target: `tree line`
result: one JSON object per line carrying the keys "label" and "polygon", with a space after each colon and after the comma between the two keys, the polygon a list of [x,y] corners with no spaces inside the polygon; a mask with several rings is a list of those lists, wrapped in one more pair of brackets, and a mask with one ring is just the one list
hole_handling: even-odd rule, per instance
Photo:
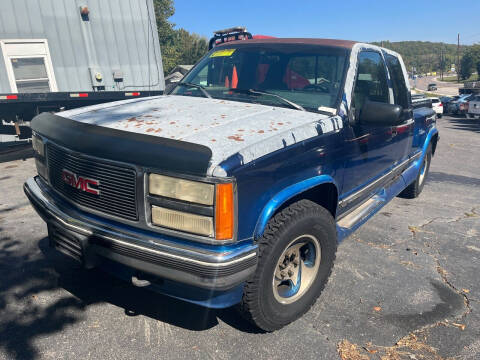
{"label": "tree line", "polygon": [[[162,55],[164,71],[166,75],[176,66],[182,64],[195,64],[208,50],[208,39],[181,28],[176,30],[175,24],[168,20],[175,13],[174,0],[154,0],[155,12]],[[409,72],[414,68],[416,73],[423,73],[445,71],[450,70],[452,64],[457,64],[457,45],[438,42],[412,41],[403,41],[397,42],[384,41],[372,43],[400,53]],[[480,45],[469,46],[460,45],[461,65],[461,75],[463,79],[469,78],[474,71],[480,70]]]}
{"label": "tree line", "polygon": [[199,60],[208,50],[208,42],[205,38],[181,28],[176,30],[174,24],[168,20],[175,12],[173,0],[154,0],[155,12],[159,38],[162,54],[163,65],[165,74],[167,74],[176,66],[182,64],[193,64]]}

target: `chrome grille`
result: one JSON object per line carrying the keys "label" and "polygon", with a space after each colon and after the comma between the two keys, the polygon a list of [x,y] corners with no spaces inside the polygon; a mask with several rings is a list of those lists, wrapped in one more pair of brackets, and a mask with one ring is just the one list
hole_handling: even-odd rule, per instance
{"label": "chrome grille", "polygon": [[[136,173],[132,168],[115,165],[85,156],[75,154],[53,144],[48,144],[47,152],[50,182],[54,188],[72,202],[90,209],[133,221],[138,220],[138,216],[136,204]],[[100,193],[99,195],[80,190],[65,183],[62,178],[62,172],[64,169],[83,177],[98,180]]]}

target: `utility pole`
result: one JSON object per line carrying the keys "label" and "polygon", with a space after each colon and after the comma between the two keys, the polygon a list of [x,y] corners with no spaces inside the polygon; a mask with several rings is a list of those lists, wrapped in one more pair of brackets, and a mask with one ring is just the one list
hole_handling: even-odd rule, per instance
{"label": "utility pole", "polygon": [[460,35],[458,32],[457,39],[457,67],[456,72],[457,70],[457,83],[461,82],[460,81]]}
{"label": "utility pole", "polygon": [[441,79],[443,82],[444,76],[444,50],[442,47],[440,54],[440,71]]}

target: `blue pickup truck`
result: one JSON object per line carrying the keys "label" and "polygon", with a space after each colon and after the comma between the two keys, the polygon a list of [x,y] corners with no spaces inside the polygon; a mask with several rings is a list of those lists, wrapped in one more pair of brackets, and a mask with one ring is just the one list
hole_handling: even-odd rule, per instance
{"label": "blue pickup truck", "polygon": [[274,331],[302,316],[318,298],[332,270],[338,243],[345,239],[396,196],[414,198],[421,193],[438,140],[435,114],[428,102],[412,102],[405,66],[397,53],[373,45],[348,41],[320,39],[251,39],[226,43],[215,47],[199,61],[169,95],[109,103],[52,114],[40,114],[31,122],[38,175],[24,183],[25,194],[48,226],[50,245],[83,263],[86,268],[102,267],[138,286],[145,286],[170,296],[212,308],[223,308],[236,305],[242,315],[264,331]]}

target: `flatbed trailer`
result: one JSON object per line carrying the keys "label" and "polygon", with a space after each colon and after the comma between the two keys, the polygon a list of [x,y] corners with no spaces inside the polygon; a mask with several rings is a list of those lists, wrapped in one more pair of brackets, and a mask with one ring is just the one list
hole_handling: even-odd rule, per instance
{"label": "flatbed trailer", "polygon": [[60,92],[38,93],[10,93],[0,94],[0,112],[2,121],[0,124],[0,135],[16,135],[18,140],[23,140],[31,138],[30,120],[35,116],[43,112],[57,112],[70,109],[102,103],[123,100],[140,97],[155,96],[162,95],[164,91],[156,90],[148,90],[144,91],[107,91],[85,92]]}
{"label": "flatbed trailer", "polygon": [[459,89],[459,93],[460,95],[465,94],[480,94],[480,81],[469,81],[471,82],[466,82],[464,83],[464,87]]}
{"label": "flatbed trailer", "polygon": [[91,0],[84,2],[73,0],[2,0],[0,16],[0,142],[20,142],[31,137],[29,123],[32,118],[42,112],[57,112],[95,104],[146,96],[163,95],[165,88],[162,59],[158,37],[153,0]]}

